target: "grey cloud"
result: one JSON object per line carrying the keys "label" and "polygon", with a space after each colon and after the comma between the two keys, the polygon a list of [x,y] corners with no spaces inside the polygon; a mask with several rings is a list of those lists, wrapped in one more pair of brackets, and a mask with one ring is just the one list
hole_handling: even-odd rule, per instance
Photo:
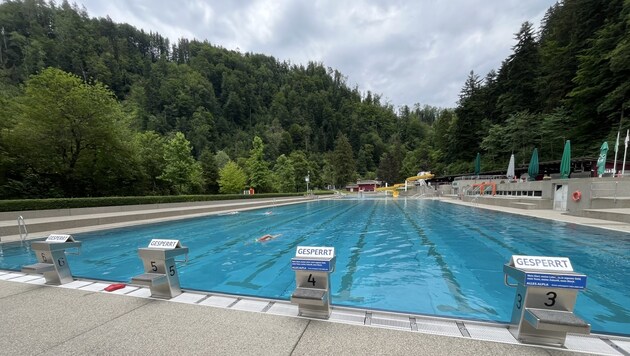
{"label": "grey cloud", "polygon": [[117,22],[127,22],[146,31],[156,31],[176,42],[179,37],[198,38],[226,48],[272,55],[278,59],[304,64],[309,60],[322,62],[327,66],[337,69],[347,77],[350,85],[357,84],[362,91],[372,90],[396,106],[417,103],[441,106],[454,106],[467,75],[472,69],[482,77],[492,69],[496,69],[509,54],[514,43],[514,36],[523,21],[531,21],[537,26],[546,9],[554,4],[556,0],[512,0],[392,1],[362,0],[347,2],[328,0],[298,1],[281,0],[233,1],[156,1],[140,0],[134,1],[112,0],[105,2],[94,0],[83,0],[90,16],[104,16],[108,14]]}

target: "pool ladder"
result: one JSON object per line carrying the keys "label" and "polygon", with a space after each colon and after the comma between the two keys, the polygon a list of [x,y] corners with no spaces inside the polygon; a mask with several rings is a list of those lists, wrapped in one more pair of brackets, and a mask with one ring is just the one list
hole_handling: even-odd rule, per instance
{"label": "pool ladder", "polygon": [[17,219],[18,229],[20,237],[21,242],[24,242],[28,236],[28,233],[25,221],[23,217],[23,216],[20,215]]}

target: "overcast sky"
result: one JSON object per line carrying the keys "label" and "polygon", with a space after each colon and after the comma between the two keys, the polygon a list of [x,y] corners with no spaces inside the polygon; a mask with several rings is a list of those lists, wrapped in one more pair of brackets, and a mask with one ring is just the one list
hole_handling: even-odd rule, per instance
{"label": "overcast sky", "polygon": [[182,37],[204,40],[224,48],[271,55],[282,61],[305,64],[309,61],[318,61],[343,73],[351,87],[357,85],[362,92],[370,91],[382,94],[384,100],[396,106],[418,103],[444,107],[455,107],[459,92],[469,72],[473,70],[482,77],[492,69],[497,69],[515,44],[514,35],[524,21],[532,21],[537,29],[545,12],[556,0],[450,0],[446,1],[424,0],[362,0],[348,1],[326,0],[253,0],[198,0],[192,1],[150,0],[77,0],[77,4],[83,4],[91,17],[103,17],[108,15],[116,22],[125,22],[148,31],[158,32],[172,41]]}

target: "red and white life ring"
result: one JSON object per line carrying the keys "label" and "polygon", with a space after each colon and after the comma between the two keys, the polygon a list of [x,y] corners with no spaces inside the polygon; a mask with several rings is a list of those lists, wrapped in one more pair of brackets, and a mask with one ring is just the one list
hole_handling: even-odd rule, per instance
{"label": "red and white life ring", "polygon": [[572,199],[575,203],[576,202],[580,201],[581,197],[581,193],[578,189],[577,191],[574,191],[572,195]]}

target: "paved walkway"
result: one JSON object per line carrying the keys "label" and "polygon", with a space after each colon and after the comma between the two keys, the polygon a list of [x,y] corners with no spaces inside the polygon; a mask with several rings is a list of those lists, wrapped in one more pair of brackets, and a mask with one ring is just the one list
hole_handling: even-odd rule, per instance
{"label": "paved walkway", "polygon": [[[550,220],[600,228],[617,231],[630,233],[630,224],[622,222],[597,219],[567,215],[560,211],[544,209],[538,210],[522,209],[499,206],[479,204],[467,202],[455,199],[444,198],[439,200],[449,203],[470,206],[483,209],[498,211]],[[630,209],[601,209],[603,210],[616,212],[630,215]]]}
{"label": "paved walkway", "polygon": [[[575,353],[558,349],[476,340],[464,336],[454,337],[381,327],[354,325],[337,322],[312,320],[296,317],[212,307],[114,294],[89,290],[98,283],[89,282],[85,289],[72,289],[46,286],[29,277],[9,278],[7,271],[0,271],[0,324],[2,328],[0,343],[0,355],[45,354],[77,355],[96,354],[160,354],[281,355],[480,355],[570,355]],[[549,210],[524,210],[501,207],[482,206],[489,209],[629,232],[630,224],[619,223],[568,216]],[[599,338],[595,349],[583,337],[573,336],[573,350],[614,355],[630,355],[630,339],[616,338],[614,348]],[[460,201],[443,199],[449,203],[471,205]],[[66,231],[72,234],[96,227]],[[133,223],[157,222],[163,218]],[[97,229],[119,226],[99,225]]]}
{"label": "paved walkway", "polygon": [[165,355],[169,354],[192,355],[472,355],[571,355],[575,353],[553,349],[475,340],[463,337],[453,337],[300,318],[219,308],[97,292],[6,281],[0,280],[0,315],[2,319],[2,335],[0,342],[0,355],[141,355]]}
{"label": "paved walkway", "polygon": [[181,203],[171,204],[141,205],[135,211],[133,206],[74,209],[62,209],[50,211],[43,210],[39,211],[11,212],[0,213],[0,241],[7,242],[20,240],[18,223],[15,217],[23,214],[30,239],[45,237],[52,233],[66,233],[70,234],[98,230],[191,218],[223,213],[302,203],[317,199],[331,199],[337,197],[332,195],[325,196],[310,196],[302,197],[250,199],[222,201],[196,202],[187,206]]}

